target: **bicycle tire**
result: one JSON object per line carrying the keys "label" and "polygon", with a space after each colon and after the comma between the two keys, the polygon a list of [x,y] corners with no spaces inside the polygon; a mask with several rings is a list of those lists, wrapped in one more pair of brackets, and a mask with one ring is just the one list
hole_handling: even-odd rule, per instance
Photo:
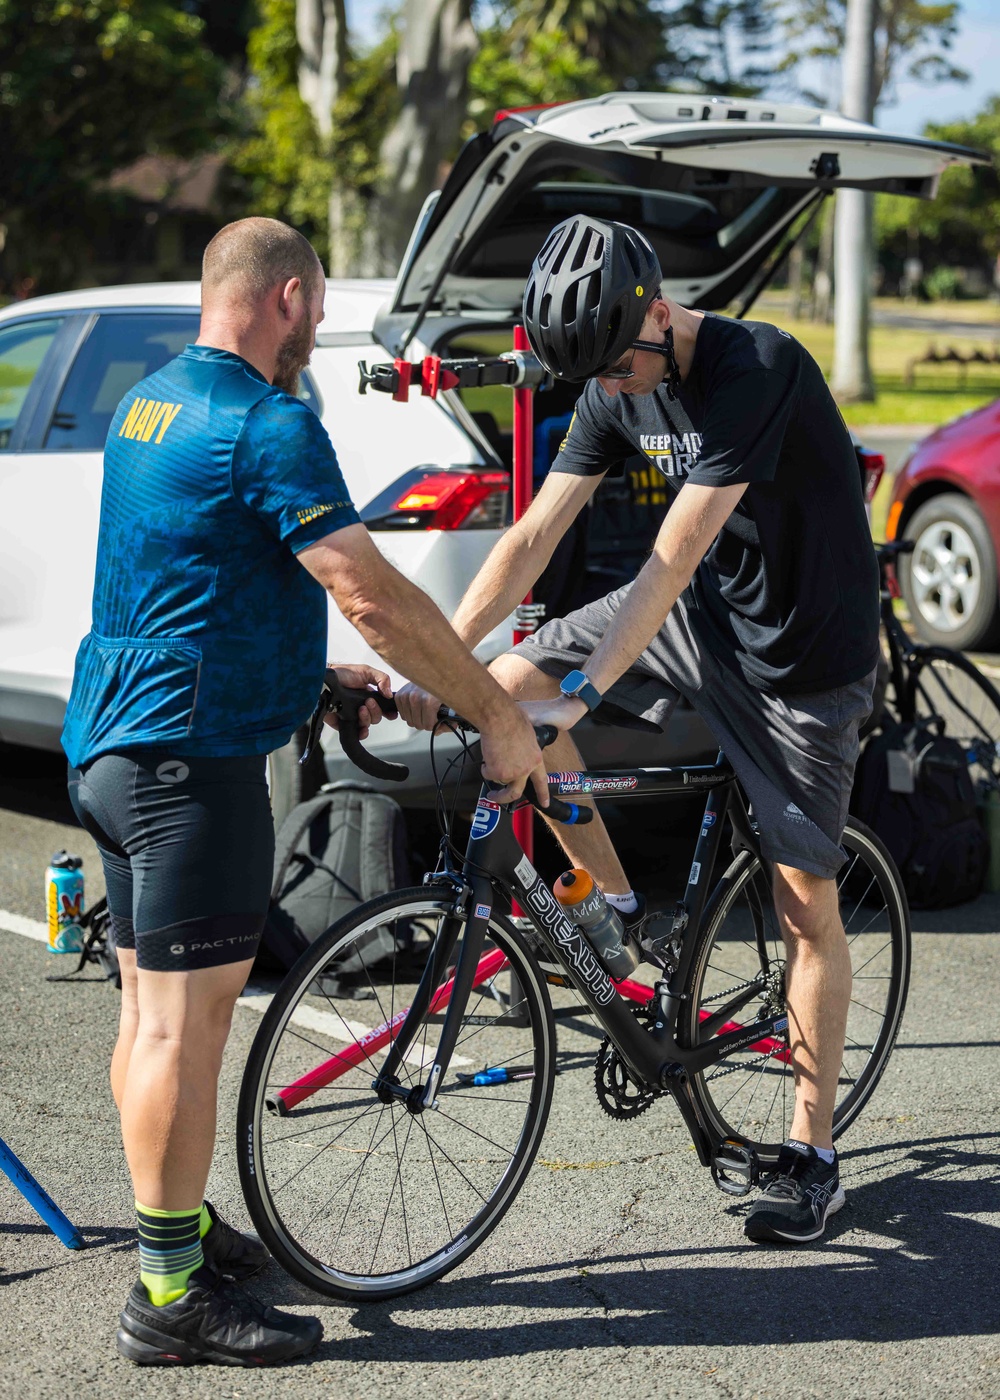
{"label": "bicycle tire", "polygon": [[[842,842],[850,858],[838,878],[842,914],[852,956],[854,979],[841,1079],[846,1088],[833,1114],[835,1139],[850,1126],[872,1095],[888,1063],[906,1005],[911,954],[909,909],[897,869],[883,843],[866,827],[851,818]],[[686,1030],[692,1044],[699,1044],[699,1025],[706,1008],[716,1008],[733,990],[719,983],[752,981],[762,967],[760,949],[768,950],[765,972],[772,980],[767,997],[758,997],[739,1011],[739,1023],[751,1023],[766,1006],[784,1006],[784,959],[767,872],[758,856],[744,850],[738,855],[713,891],[689,981]],[[778,1150],[790,1131],[794,1089],[787,1030],[780,1042],[760,1042],[691,1077],[691,1091],[709,1131],[720,1142],[728,1138],[750,1144],[764,1169],[776,1166]],[[873,889],[882,896],[882,906],[873,908]],[[763,1099],[754,1102],[763,1085]],[[879,991],[882,978],[889,984]]]}
{"label": "bicycle tire", "polygon": [[[267,1007],[250,1052],[239,1097],[237,1137],[240,1179],[252,1222],[278,1262],[300,1281],[322,1294],[356,1303],[397,1297],[439,1279],[479,1247],[499,1223],[521,1188],[542,1137],[550,1106],[555,1069],[555,1026],[544,977],[519,933],[501,915],[490,916],[488,950],[505,957],[521,991],[503,1000],[501,972],[471,992],[448,1074],[438,1087],[437,1109],[414,1115],[400,1099],[382,1103],[371,1086],[386,1050],[372,1035],[356,1067],[343,1068],[363,1035],[396,1018],[415,990],[421,960],[403,948],[402,929],[432,932],[453,909],[454,892],[429,887],[394,892],[363,905],[329,928],[298,960]],[[316,1064],[336,1066],[338,1077],[303,1100],[286,1112],[276,1112]],[[481,1056],[494,1069],[513,1064],[533,1077],[478,1089],[469,1083]],[[424,1023],[407,1056],[423,1069],[431,1062],[444,1006]],[[399,1074],[403,1085],[422,1082],[404,1063]],[[392,929],[391,955],[381,930]]]}
{"label": "bicycle tire", "polygon": [[910,665],[905,694],[906,719],[925,720],[940,719],[944,732],[965,750],[973,783],[980,795],[989,790],[1000,790],[1000,693],[988,678],[964,655],[946,647],[919,647]]}

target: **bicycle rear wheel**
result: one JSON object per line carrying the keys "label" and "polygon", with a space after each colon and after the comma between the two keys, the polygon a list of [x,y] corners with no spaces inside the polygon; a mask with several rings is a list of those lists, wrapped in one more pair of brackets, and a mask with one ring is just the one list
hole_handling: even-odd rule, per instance
{"label": "bicycle rear wheel", "polygon": [[987,677],[962,654],[946,648],[929,647],[919,649],[910,669],[906,695],[906,714],[920,721],[940,720],[946,734],[960,744],[967,756],[970,775],[978,794],[1000,789],[1000,694]]}
{"label": "bicycle rear wheel", "polygon": [[[503,919],[493,915],[479,979],[469,997],[448,1074],[438,1086],[437,1109],[415,1113],[398,1097],[383,1103],[372,1087],[412,999],[431,944],[452,909],[454,894],[429,888],[392,893],[362,906],[326,931],[299,960],[272,999],[252,1046],[241,1089],[237,1139],[241,1185],[256,1228],[278,1261],[297,1278],[323,1294],[355,1301],[395,1297],[438,1279],[474,1251],[494,1229],[514,1199],[535,1156],[550,1106],[555,1066],[554,1023],[544,978],[518,933]],[[438,1043],[448,994],[443,991],[423,1020],[397,1075],[404,1088],[423,1084]],[[488,1068],[492,1082],[476,1086],[472,1076]]]}
{"label": "bicycle rear wheel", "polygon": [[[895,867],[885,847],[869,829],[851,819],[842,840],[849,858],[838,878],[841,912],[852,960],[853,984],[838,1098],[834,1116],[834,1138],[850,1125],[870,1098],[888,1062],[905,1007],[910,964],[910,928],[907,902]],[[779,1013],[784,1007],[785,950],[778,927],[768,876],[759,858],[745,851],[736,858],[713,893],[693,968],[687,1028],[691,1044],[699,1044],[701,1022],[736,995],[737,989],[761,980],[763,989],[738,1013],[738,1024],[749,1025],[761,1014]],[[782,1037],[758,1041],[692,1077],[691,1089],[707,1124],[718,1140],[735,1139],[751,1144],[764,1167],[771,1168],[792,1124],[794,1082],[786,1032]]]}

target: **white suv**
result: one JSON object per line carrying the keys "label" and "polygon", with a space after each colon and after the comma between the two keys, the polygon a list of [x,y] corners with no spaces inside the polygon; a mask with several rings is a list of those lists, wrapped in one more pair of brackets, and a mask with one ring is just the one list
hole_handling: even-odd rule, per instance
{"label": "white suv", "polygon": [[[415,395],[405,407],[378,393],[358,394],[358,361],[447,352],[458,340],[511,333],[531,259],[555,222],[580,209],[640,226],[659,252],[667,292],[683,303],[713,310],[752,300],[811,210],[844,184],[930,197],[942,168],[981,160],[975,152],[914,138],[896,137],[817,109],[783,104],[651,94],[617,94],[545,110],[499,114],[493,128],[467,143],[443,189],[428,198],[396,282],[328,282],[325,318],[301,393],[329,430],[351,493],[381,549],[450,614],[499,535],[509,513],[509,445],[487,411],[473,415],[454,391],[434,400]],[[194,282],[83,290],[12,305],[0,311],[0,741],[57,749],[78,641],[89,628],[105,436],[116,405],[129,387],[177,353],[197,333],[199,290]],[[585,533],[547,586],[563,610],[583,594],[605,592],[640,559],[658,517],[629,509],[653,500],[648,466],[640,461],[619,491],[624,507],[599,542]],[[426,740],[397,723],[374,729],[370,745],[416,769],[405,800],[425,801],[430,791]],[[329,656],[345,660],[376,659],[334,608],[330,609]],[[659,755],[709,749],[712,740],[690,714],[680,715]],[[281,808],[302,794],[294,745],[271,764]],[[558,385],[537,399],[536,419],[559,426],[573,406],[573,386]],[[629,738],[594,735],[590,745],[606,761],[627,761]],[[488,637],[479,653],[487,660],[508,645],[509,625]],[[333,748],[326,764],[338,776],[346,770]]]}

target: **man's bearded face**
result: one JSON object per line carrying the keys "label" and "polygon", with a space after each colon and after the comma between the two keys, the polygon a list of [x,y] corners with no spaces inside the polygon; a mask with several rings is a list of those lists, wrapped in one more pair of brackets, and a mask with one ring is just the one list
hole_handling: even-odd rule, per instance
{"label": "man's bearded face", "polygon": [[293,395],[297,394],[299,375],[309,363],[315,340],[315,328],[311,316],[306,315],[299,324],[290,331],[279,347],[277,354],[273,379],[273,385]]}

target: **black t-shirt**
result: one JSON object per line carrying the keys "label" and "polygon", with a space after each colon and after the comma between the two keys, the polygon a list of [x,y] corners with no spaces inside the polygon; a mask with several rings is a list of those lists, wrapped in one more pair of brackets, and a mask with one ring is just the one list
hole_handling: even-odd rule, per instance
{"label": "black t-shirt", "polygon": [[859,469],[849,433],[816,363],[794,338],[770,325],[706,315],[697,334],[692,367],[674,403],[662,387],[649,395],[606,394],[595,380],[587,383],[552,471],[598,476],[639,450],[656,466],[676,492],[687,481],[712,486],[748,483],[745,493],[698,568],[685,595],[697,641],[765,690],[790,694],[826,690],[862,678],[875,667],[878,654],[878,571],[863,501]]}

